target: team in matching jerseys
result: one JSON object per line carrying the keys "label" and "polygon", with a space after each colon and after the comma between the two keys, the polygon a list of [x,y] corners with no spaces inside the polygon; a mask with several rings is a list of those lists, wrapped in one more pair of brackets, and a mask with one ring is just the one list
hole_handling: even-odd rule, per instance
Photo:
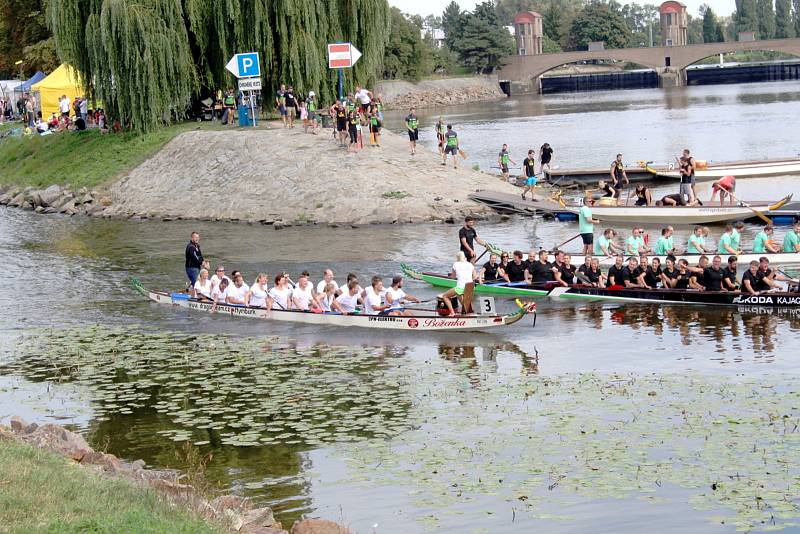
{"label": "team in matching jerseys", "polygon": [[348,273],[346,285],[341,286],[335,281],[333,270],[327,269],[322,273],[322,278],[315,286],[307,271],[303,271],[295,282],[285,273],[276,274],[271,285],[266,273],[258,273],[251,286],[246,283],[240,271],[233,271],[228,278],[224,266],[218,266],[210,278],[206,267],[202,268],[190,292],[193,297],[214,303],[214,308],[220,304],[244,306],[277,310],[291,310],[327,313],[381,315],[412,315],[404,306],[408,302],[420,302],[417,298],[403,291],[403,278],[399,276],[393,277],[390,287],[385,287],[382,277],[374,276],[369,286],[362,289],[356,275]]}

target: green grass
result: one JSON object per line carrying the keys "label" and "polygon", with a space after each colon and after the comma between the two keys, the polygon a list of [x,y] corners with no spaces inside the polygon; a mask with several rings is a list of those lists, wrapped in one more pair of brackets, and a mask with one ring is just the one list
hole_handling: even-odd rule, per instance
{"label": "green grass", "polygon": [[5,441],[0,443],[0,532],[18,533],[49,532],[62,534],[77,533],[213,533],[221,530],[188,513],[171,507],[153,491],[144,489],[125,479],[113,479],[78,466],[60,457],[20,443]]}
{"label": "green grass", "polygon": [[102,134],[97,130],[89,130],[82,132],[64,132],[47,136],[16,137],[0,140],[0,185],[11,184],[26,186],[44,187],[54,184],[70,184],[73,188],[92,187],[105,183],[131,170],[153,155],[164,145],[179,133],[196,129],[222,129],[218,124],[190,122],[166,127],[147,134]]}

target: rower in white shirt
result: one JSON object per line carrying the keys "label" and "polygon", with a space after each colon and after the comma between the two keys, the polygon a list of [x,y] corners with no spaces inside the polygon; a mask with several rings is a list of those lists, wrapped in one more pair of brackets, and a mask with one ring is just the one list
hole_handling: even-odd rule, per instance
{"label": "rower in white shirt", "polygon": [[225,270],[224,266],[218,266],[215,270],[215,274],[211,278],[212,287],[217,287],[222,279],[226,279],[229,284],[233,283],[231,279],[225,275]]}
{"label": "rower in white shirt", "polygon": [[339,287],[338,283],[334,279],[334,272],[330,269],[325,269],[323,272],[323,279],[317,284],[316,293],[321,294],[325,293],[328,284],[333,284],[337,295],[339,292]]}
{"label": "rower in white shirt", "polygon": [[211,280],[209,278],[207,269],[201,269],[199,272],[198,278],[193,287],[194,293],[193,297],[200,299],[211,299],[211,295],[213,287]]}
{"label": "rower in white shirt", "polygon": [[312,308],[318,309],[319,306],[313,293],[313,287],[308,278],[308,273],[304,271],[300,276],[292,291],[292,301],[295,309],[300,310],[307,311]]}
{"label": "rower in white shirt", "polygon": [[246,298],[250,288],[244,282],[241,273],[237,272],[234,276],[233,281],[233,285],[229,285],[227,290],[226,301],[229,304],[242,305],[246,305]]}
{"label": "rower in white shirt", "polygon": [[392,280],[392,286],[386,290],[385,297],[386,301],[389,306],[388,315],[401,315],[410,316],[414,314],[409,310],[405,310],[403,306],[404,301],[420,303],[420,299],[408,294],[402,289],[403,283],[403,276],[395,276]]}
{"label": "rower in white shirt", "polygon": [[389,308],[389,306],[383,304],[383,297],[385,293],[382,280],[380,276],[373,276],[371,286],[366,288],[362,293],[362,297],[364,305],[364,312],[368,315],[376,315],[380,314],[385,310]]}
{"label": "rower in white shirt", "polygon": [[227,278],[223,278],[218,285],[212,288],[211,294],[211,298],[214,302],[214,303],[211,309],[212,314],[215,311],[218,304],[225,304],[227,296],[227,291],[229,284]]}
{"label": "rower in white shirt", "polygon": [[267,275],[264,273],[259,273],[253,285],[251,286],[246,299],[248,306],[266,308],[269,297],[268,294],[268,288]]}
{"label": "rower in white shirt", "polygon": [[361,289],[356,278],[351,278],[348,283],[346,290],[341,293],[332,303],[332,309],[341,313],[344,315],[355,313],[360,299]]}
{"label": "rower in white shirt", "polygon": [[272,310],[288,310],[292,309],[291,302],[291,290],[288,286],[288,276],[282,273],[275,276],[275,285],[269,290],[268,294],[272,302]]}

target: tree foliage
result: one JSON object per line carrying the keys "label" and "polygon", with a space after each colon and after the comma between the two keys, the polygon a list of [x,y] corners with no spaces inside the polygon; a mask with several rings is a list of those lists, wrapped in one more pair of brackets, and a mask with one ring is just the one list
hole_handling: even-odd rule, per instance
{"label": "tree foliage", "polygon": [[795,35],[792,21],[791,4],[791,0],[775,0],[775,21],[776,25],[775,36],[777,38],[789,38]]}
{"label": "tree foliage", "polygon": [[793,0],[792,5],[793,3],[793,12],[794,32],[796,36],[800,36],[800,0]]}
{"label": "tree foliage", "polygon": [[15,65],[16,61],[23,60],[22,71],[26,75],[32,75],[36,70],[49,71],[58,66],[58,60],[53,51],[53,43],[49,40],[51,36],[46,24],[44,13],[43,0],[0,0],[0,78],[4,78],[18,75],[20,71],[19,67]]}
{"label": "tree foliage", "polygon": [[631,32],[621,14],[611,10],[607,4],[595,3],[586,6],[573,20],[570,33],[570,44],[573,49],[586,49],[590,42],[599,41],[605,42],[605,48],[625,48],[630,42]]}
{"label": "tree foliage", "polygon": [[775,25],[776,27],[775,13],[773,7],[773,0],[757,0],[758,33],[759,39],[772,39],[775,35]]}
{"label": "tree foliage", "polygon": [[735,14],[736,26],[737,33],[747,31],[758,32],[757,4],[755,0],[737,0],[737,10]]}
{"label": "tree foliage", "polygon": [[170,111],[182,111],[195,93],[207,94],[219,88],[234,86],[234,80],[223,67],[234,53],[252,51],[260,52],[265,89],[268,93],[282,83],[292,84],[300,94],[314,89],[324,101],[334,98],[336,73],[327,67],[326,42],[352,42],[364,54],[356,66],[347,72],[348,82],[366,84],[373,82],[380,70],[391,27],[390,11],[386,0],[136,0],[49,0],[48,18],[60,57],[79,70],[91,93],[101,98],[111,113],[141,132],[150,130],[169,117]]}
{"label": "tree foliage", "polygon": [[700,6],[700,12],[702,16],[702,28],[703,42],[707,43],[724,42],[724,32],[721,24],[710,6],[705,4]]}
{"label": "tree foliage", "polygon": [[487,73],[492,71],[499,66],[502,58],[513,53],[514,47],[513,38],[500,21],[496,13],[494,4],[488,1],[477,5],[474,11],[460,14],[455,18],[458,22],[454,29],[454,34],[448,46],[457,54],[462,63],[473,71]]}
{"label": "tree foliage", "polygon": [[392,19],[389,41],[386,47],[383,62],[383,77],[387,79],[402,78],[416,80],[431,72],[431,60],[429,52],[430,44],[426,44],[421,35],[421,20],[405,16],[398,8],[394,7],[390,10]]}

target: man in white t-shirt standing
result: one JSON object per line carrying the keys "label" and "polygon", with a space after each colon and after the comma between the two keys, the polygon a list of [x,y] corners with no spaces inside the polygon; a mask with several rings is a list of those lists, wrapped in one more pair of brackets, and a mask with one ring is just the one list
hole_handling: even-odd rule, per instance
{"label": "man in white t-shirt standing", "polygon": [[59,104],[59,108],[62,116],[69,119],[70,110],[71,106],[69,98],[68,99],[66,95],[62,95]]}
{"label": "man in white t-shirt standing", "polygon": [[459,251],[457,255],[457,259],[452,268],[452,274],[456,279],[456,286],[450,289],[437,297],[442,299],[448,308],[449,312],[449,316],[456,316],[450,298],[457,297],[461,300],[463,309],[463,299],[461,299],[465,291],[467,284],[472,283],[478,278],[475,267],[471,262],[467,261],[466,257],[463,252]]}
{"label": "man in white t-shirt standing", "polygon": [[361,113],[365,114],[368,112],[371,101],[372,94],[366,88],[362,88],[357,86],[355,96],[360,105]]}

